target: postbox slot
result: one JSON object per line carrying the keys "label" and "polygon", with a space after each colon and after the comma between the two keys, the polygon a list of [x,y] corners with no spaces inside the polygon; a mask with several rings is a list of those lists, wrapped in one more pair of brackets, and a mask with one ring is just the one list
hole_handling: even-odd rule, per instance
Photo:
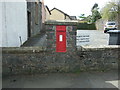
{"label": "postbox slot", "polygon": [[59,41],[62,42],[63,40],[63,35],[59,35]]}
{"label": "postbox slot", "polygon": [[59,32],[66,32],[64,31],[56,31]]}

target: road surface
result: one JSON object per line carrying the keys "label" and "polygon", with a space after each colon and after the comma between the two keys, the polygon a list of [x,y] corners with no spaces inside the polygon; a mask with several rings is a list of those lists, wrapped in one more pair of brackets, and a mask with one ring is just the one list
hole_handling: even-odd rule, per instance
{"label": "road surface", "polygon": [[72,73],[62,73],[64,74],[60,73],[48,74],[32,75],[25,75],[25,76],[23,75],[7,77],[8,78],[3,78],[3,87],[6,88],[118,88],[118,72],[116,71],[110,71],[108,72],[88,72]]}

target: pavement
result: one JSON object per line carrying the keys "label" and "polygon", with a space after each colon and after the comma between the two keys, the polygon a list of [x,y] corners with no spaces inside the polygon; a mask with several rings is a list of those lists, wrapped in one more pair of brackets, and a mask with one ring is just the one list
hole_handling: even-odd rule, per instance
{"label": "pavement", "polygon": [[66,73],[56,73],[48,74],[26,75],[11,76],[4,78],[3,77],[3,81],[2,84],[3,88],[118,88],[118,72],[116,71],[99,72],[97,71],[95,72],[91,71],[93,72],[88,72]]}

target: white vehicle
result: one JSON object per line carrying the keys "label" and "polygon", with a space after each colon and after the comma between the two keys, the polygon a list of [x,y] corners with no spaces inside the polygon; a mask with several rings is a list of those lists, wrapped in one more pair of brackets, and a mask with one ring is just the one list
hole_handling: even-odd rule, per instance
{"label": "white vehicle", "polygon": [[112,21],[109,21],[108,23],[107,21],[104,27],[104,33],[105,33],[110,30],[117,30],[118,26],[116,22]]}

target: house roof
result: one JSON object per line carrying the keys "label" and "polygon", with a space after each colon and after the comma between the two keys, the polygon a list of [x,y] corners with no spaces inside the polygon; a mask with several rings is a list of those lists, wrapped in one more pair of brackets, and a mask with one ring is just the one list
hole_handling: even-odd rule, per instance
{"label": "house roof", "polygon": [[39,3],[40,2],[41,4],[41,0],[26,0],[26,2],[35,2]]}
{"label": "house roof", "polygon": [[62,13],[66,16],[68,16],[71,20],[71,17],[67,14],[60,10],[56,8],[51,9],[53,10],[49,10],[52,11],[55,9]]}
{"label": "house roof", "polygon": [[51,13],[47,5],[45,5],[45,6],[51,16]]}

